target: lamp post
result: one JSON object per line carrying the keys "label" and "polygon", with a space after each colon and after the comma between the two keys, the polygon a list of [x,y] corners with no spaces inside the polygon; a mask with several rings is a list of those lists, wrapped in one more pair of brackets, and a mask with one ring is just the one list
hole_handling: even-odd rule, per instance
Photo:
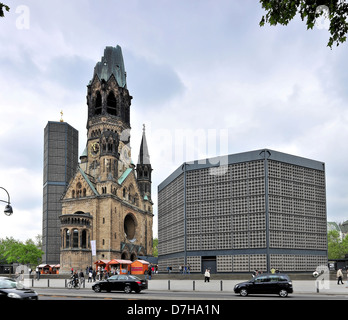
{"label": "lamp post", "polygon": [[7,204],[4,211],[5,215],[9,216],[13,214],[13,210],[11,205],[10,204],[10,197],[8,192],[5,188],[1,187],[0,188],[1,189],[2,189],[7,193],[8,197],[8,201],[2,200],[0,200],[2,202],[7,203]]}

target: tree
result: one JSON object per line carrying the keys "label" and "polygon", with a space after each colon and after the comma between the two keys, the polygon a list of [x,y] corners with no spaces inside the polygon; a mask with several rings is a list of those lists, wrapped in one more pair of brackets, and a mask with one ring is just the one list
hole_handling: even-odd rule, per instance
{"label": "tree", "polygon": [[158,257],[158,238],[154,238],[153,241],[153,255],[154,257]]}
{"label": "tree", "polygon": [[41,258],[43,251],[38,248],[33,241],[29,239],[24,243],[21,242],[12,238],[8,238],[0,240],[0,261],[3,263],[9,263],[7,264],[15,263],[19,263],[24,265],[28,264],[33,265],[37,265]]}
{"label": "tree", "polygon": [[345,256],[348,252],[348,239],[347,235],[342,241],[340,238],[338,231],[334,230],[332,230],[328,232],[328,259],[332,259],[332,260],[345,258]]}
{"label": "tree", "polygon": [[313,28],[319,19],[328,19],[329,23],[328,29],[331,35],[327,44],[332,50],[332,46],[335,42],[337,46],[346,41],[348,30],[348,2],[341,0],[261,0],[260,1],[262,8],[266,10],[266,15],[262,16],[260,23],[260,26],[264,26],[266,22],[272,25],[278,25],[276,24],[286,25],[299,13],[302,20],[306,22],[307,30]]}
{"label": "tree", "polygon": [[4,11],[5,9],[8,13],[10,9],[7,5],[6,5],[0,2],[0,17],[4,17]]}

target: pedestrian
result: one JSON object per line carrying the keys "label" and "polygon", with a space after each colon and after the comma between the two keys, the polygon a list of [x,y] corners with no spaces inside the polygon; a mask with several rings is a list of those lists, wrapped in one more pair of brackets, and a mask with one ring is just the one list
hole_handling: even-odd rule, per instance
{"label": "pedestrian", "polygon": [[93,269],[92,274],[93,282],[97,281],[96,280],[96,271],[94,270]]}
{"label": "pedestrian", "polygon": [[210,280],[210,273],[209,269],[206,269],[205,272],[205,281],[203,282],[209,282]]}
{"label": "pedestrian", "polygon": [[343,276],[342,269],[338,269],[337,274],[337,284],[339,285],[341,281],[341,284],[344,284],[342,280],[343,280]]}
{"label": "pedestrian", "polygon": [[36,280],[40,280],[40,271],[38,265],[36,268]]}
{"label": "pedestrian", "polygon": [[81,270],[79,274],[79,280],[81,284],[85,284],[84,283],[85,280],[83,271]]}
{"label": "pedestrian", "polygon": [[93,274],[91,270],[89,270],[88,277],[88,282],[92,282],[92,276]]}
{"label": "pedestrian", "polygon": [[149,280],[151,280],[152,271],[151,266],[148,270]]}

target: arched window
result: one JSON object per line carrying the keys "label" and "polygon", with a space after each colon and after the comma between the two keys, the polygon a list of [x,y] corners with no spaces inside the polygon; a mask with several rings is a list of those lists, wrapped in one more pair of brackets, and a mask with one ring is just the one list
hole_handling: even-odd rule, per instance
{"label": "arched window", "polygon": [[97,91],[96,96],[94,112],[95,115],[98,115],[102,113],[102,99],[101,95],[99,91]]}
{"label": "arched window", "polygon": [[73,232],[73,239],[72,243],[73,241],[72,246],[74,248],[78,248],[78,244],[79,232],[77,229],[74,229]]}
{"label": "arched window", "polygon": [[107,97],[107,112],[108,114],[117,116],[117,104],[115,96],[113,92],[111,91]]}
{"label": "arched window", "polygon": [[87,248],[87,231],[85,230],[82,231],[81,240],[81,247],[83,248]]}
{"label": "arched window", "polygon": [[65,248],[69,248],[70,246],[70,232],[67,228],[65,231]]}
{"label": "arched window", "polygon": [[128,107],[126,107],[125,114],[125,119],[124,119],[126,123],[129,123],[130,121],[130,108]]}

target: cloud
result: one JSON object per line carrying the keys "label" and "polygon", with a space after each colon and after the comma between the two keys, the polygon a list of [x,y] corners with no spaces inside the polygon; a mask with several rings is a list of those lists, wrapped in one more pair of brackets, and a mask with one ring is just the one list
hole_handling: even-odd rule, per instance
{"label": "cloud", "polygon": [[[16,2],[8,0],[12,11],[1,21],[0,46],[0,108],[2,123],[0,130],[0,140],[4,156],[0,158],[1,186],[8,187],[14,202],[14,215],[5,221],[7,226],[11,219],[13,234],[21,234],[20,227],[24,221],[41,232],[43,134],[47,121],[59,121],[61,109],[64,113],[63,119],[79,130],[81,154],[86,142],[86,123],[87,119],[86,86],[92,77],[95,64],[101,57],[106,46],[119,44],[123,50],[129,92],[133,97],[131,111],[132,136],[131,140],[133,161],[137,160],[143,122],[145,124],[153,169],[153,198],[157,199],[157,185],[185,161],[191,161],[191,155],[198,158],[210,157],[220,153],[234,153],[266,147],[325,162],[327,173],[327,199],[329,220],[346,220],[348,180],[346,142],[348,138],[347,127],[347,45],[330,50],[326,46],[328,36],[327,31],[315,29],[307,31],[301,19],[297,18],[285,27],[258,27],[263,11],[255,1],[193,1],[133,1],[103,0],[97,3],[86,0],[68,2],[29,0],[25,3],[30,10],[30,26],[28,30],[16,29]],[[206,143],[189,137],[200,132]],[[215,139],[210,130],[216,131],[216,148],[209,142]],[[226,148],[219,146],[224,140],[228,140]],[[29,223],[24,217],[34,217]]]}
{"label": "cloud", "polygon": [[130,91],[134,93],[133,102],[135,105],[138,101],[141,105],[145,105],[146,109],[153,107],[157,109],[166,102],[184,93],[185,87],[175,70],[171,65],[157,63],[143,57],[135,55],[125,50],[124,55],[126,56],[127,86]]}

